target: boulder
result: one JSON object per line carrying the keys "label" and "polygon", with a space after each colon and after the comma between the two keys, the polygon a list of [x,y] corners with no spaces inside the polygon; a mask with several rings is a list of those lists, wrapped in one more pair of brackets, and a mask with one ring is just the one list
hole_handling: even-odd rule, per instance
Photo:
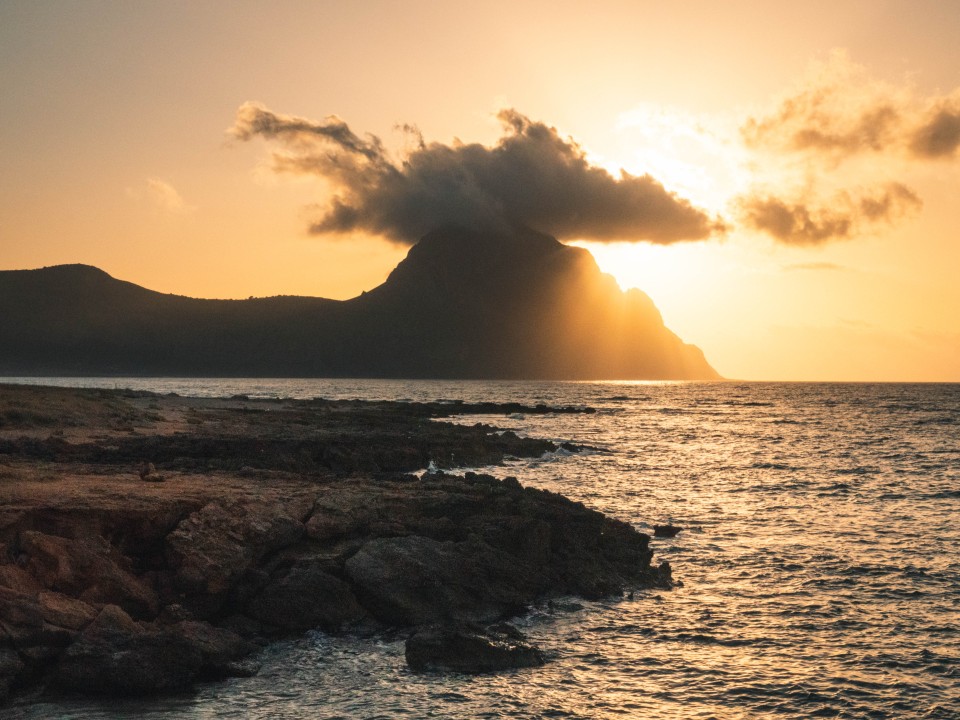
{"label": "boulder", "polygon": [[14,684],[19,673],[23,670],[24,666],[17,652],[8,647],[0,647],[0,702],[6,700],[9,694],[11,688]]}
{"label": "boulder", "polygon": [[158,609],[158,599],[153,590],[123,567],[123,557],[103,539],[97,536],[81,539],[54,536],[35,531],[22,531],[19,536],[19,548],[25,559],[24,569],[45,588],[78,598],[86,603],[97,604],[117,604],[134,617],[153,617]]}
{"label": "boulder", "polygon": [[183,621],[167,626],[135,623],[120,607],[108,605],[63,654],[56,669],[55,683],[62,690],[90,694],[144,695],[182,690],[190,686],[194,680],[253,674],[257,668],[244,661],[256,647],[230,630],[214,627],[205,622]]}
{"label": "boulder", "polygon": [[24,668],[28,675],[39,665],[57,656],[73,639],[76,633],[46,621],[44,609],[36,596],[0,588],[0,632],[6,635],[8,642],[28,666]]}
{"label": "boulder", "polygon": [[365,529],[365,525],[362,521],[341,512],[337,512],[321,509],[314,512],[306,524],[306,533],[311,539],[322,542],[337,539],[361,532]]}
{"label": "boulder", "polygon": [[27,572],[15,564],[4,564],[0,566],[0,587],[4,587],[22,593],[32,594],[34,595],[43,589],[41,585]]}
{"label": "boulder", "polygon": [[660,562],[656,569],[652,571],[652,575],[656,578],[656,581],[659,586],[669,589],[675,586],[681,587],[682,583],[673,579],[672,568],[669,562],[665,560]]}
{"label": "boulder", "polygon": [[346,561],[345,568],[362,604],[380,621],[398,625],[422,625],[460,621],[491,621],[519,611],[537,594],[534,572],[516,557],[495,549],[476,539],[461,542],[439,541],[418,536],[372,539]]}
{"label": "boulder", "polygon": [[254,505],[246,503],[226,504],[211,502],[182,521],[167,538],[167,559],[176,572],[177,585],[185,592],[212,595],[221,595],[229,591],[236,581],[260,558],[268,553],[291,544],[305,533],[304,524],[277,505]]}
{"label": "boulder", "polygon": [[166,630],[149,632],[135,622],[119,607],[107,605],[97,618],[63,654],[57,667],[55,682],[62,690],[98,694],[140,695],[174,691],[186,688],[199,673],[203,664],[203,654],[199,647],[177,632]]}
{"label": "boulder", "polygon": [[551,544],[553,532],[549,523],[539,519],[520,516],[490,517],[482,530],[483,539],[493,546],[540,565],[549,563],[551,556]]}
{"label": "boulder", "polygon": [[60,593],[44,591],[38,594],[38,600],[44,620],[50,624],[72,630],[80,631],[95,619],[98,613],[97,609],[85,602],[67,596]]}
{"label": "boulder", "polygon": [[247,611],[249,615],[267,624],[289,631],[303,631],[315,628],[333,631],[363,618],[365,613],[347,583],[329,574],[315,563],[304,560],[295,565],[285,576],[268,584],[263,590],[249,605]]}
{"label": "boulder", "polygon": [[8,588],[0,587],[0,620],[6,628],[17,627],[40,627],[43,622],[43,614],[37,599],[36,595],[19,592]]}
{"label": "boulder", "polygon": [[661,538],[672,538],[682,531],[682,527],[672,525],[669,523],[664,525],[654,525],[653,527],[655,536]]}
{"label": "boulder", "polygon": [[511,669],[541,666],[545,662],[543,654],[538,648],[528,643],[515,628],[491,628],[486,631],[467,626],[434,626],[418,630],[406,641],[405,656],[409,667],[418,672],[436,670],[466,673],[487,673]]}
{"label": "boulder", "polygon": [[19,654],[25,664],[24,675],[31,679],[44,670],[45,666],[59,656],[63,651],[74,639],[77,633],[48,623],[43,623],[39,626],[27,627],[7,628],[10,641]]}
{"label": "boulder", "polygon": [[215,627],[206,622],[190,621],[182,621],[170,627],[170,632],[180,636],[192,644],[201,653],[201,665],[198,676],[202,679],[218,679],[235,676],[246,676],[254,674],[258,666],[243,662],[257,647],[231,630]]}

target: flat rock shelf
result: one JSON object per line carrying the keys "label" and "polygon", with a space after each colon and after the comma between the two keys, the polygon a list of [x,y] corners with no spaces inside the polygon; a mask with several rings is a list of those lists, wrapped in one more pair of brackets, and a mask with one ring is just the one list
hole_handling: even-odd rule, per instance
{"label": "flat rock shelf", "polygon": [[[450,474],[452,468],[497,465],[509,456],[536,457],[559,447],[479,423],[473,426],[435,421],[456,414],[590,412],[586,409],[508,404],[422,403],[301,400],[204,399],[126,391],[0,386],[0,698],[21,692],[137,695],[184,690],[197,682],[257,672],[256,651],[266,643],[317,628],[329,632],[373,633],[389,627],[436,633],[438,628],[482,628],[522,612],[537,600],[571,594],[597,599],[629,588],[672,585],[669,565],[652,566],[647,535],[552,492],[523,487],[513,478],[474,473]],[[487,635],[500,643],[507,628]]]}

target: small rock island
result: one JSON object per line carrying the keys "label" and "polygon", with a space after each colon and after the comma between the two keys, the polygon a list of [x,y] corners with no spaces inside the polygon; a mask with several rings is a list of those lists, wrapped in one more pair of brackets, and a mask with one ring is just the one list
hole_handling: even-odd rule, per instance
{"label": "small rock island", "polygon": [[489,404],[185,398],[142,392],[0,385],[0,698],[31,688],[51,692],[138,695],[182,690],[199,681],[256,673],[256,651],[268,642],[318,628],[328,632],[372,632],[389,627],[410,629],[407,656],[412,668],[476,672],[540,664],[543,655],[503,620],[522,612],[537,600],[568,594],[597,599],[634,587],[671,586],[669,565],[652,566],[648,535],[552,492],[522,487],[516,479],[474,473],[450,474],[452,468],[496,465],[508,456],[536,457],[558,446],[487,426],[436,422],[437,418],[468,414],[580,412],[584,409]]}

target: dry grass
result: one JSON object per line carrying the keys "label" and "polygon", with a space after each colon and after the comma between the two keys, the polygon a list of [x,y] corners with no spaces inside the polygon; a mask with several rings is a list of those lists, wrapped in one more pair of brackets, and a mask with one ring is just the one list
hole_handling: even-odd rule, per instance
{"label": "dry grass", "polygon": [[86,439],[92,433],[130,433],[139,428],[154,429],[167,420],[160,410],[161,402],[155,397],[132,393],[128,396],[123,393],[93,389],[80,389],[0,384],[0,437],[32,436],[37,437],[57,436],[76,441]]}

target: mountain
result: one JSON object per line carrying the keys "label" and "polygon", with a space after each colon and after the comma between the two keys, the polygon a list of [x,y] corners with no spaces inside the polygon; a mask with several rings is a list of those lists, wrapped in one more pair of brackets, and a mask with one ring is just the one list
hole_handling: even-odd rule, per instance
{"label": "mountain", "polygon": [[621,291],[612,277],[601,273],[589,252],[527,229],[487,234],[448,226],[424,236],[380,286],[346,302],[298,296],[240,300],[204,300],[158,293],[114,278],[91,266],[65,265],[33,270],[0,271],[0,374],[83,375],[593,379],[718,379],[698,348],[685,344],[667,329],[651,300],[639,290]]}

